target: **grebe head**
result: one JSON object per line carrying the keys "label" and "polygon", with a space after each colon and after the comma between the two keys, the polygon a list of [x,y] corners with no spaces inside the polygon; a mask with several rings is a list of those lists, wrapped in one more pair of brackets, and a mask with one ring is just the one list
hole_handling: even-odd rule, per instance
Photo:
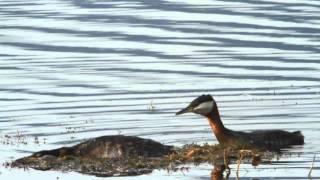
{"label": "grebe head", "polygon": [[185,114],[183,113],[191,112],[202,115],[207,115],[212,111],[215,104],[214,100],[211,95],[201,95],[195,99],[185,108],[176,113],[176,115]]}

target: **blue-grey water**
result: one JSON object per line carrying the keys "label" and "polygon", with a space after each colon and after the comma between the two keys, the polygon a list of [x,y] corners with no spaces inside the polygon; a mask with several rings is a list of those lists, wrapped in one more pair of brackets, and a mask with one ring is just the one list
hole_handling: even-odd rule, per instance
{"label": "blue-grey water", "polygon": [[[36,0],[32,1],[16,0],[0,0],[0,163],[26,156],[35,151],[71,145],[91,137],[115,134],[134,135],[157,140],[164,143],[180,146],[186,143],[201,142],[217,143],[205,119],[192,114],[179,117],[174,116],[175,112],[186,105],[197,96],[207,92],[214,95],[226,126],[234,130],[281,129],[290,131],[301,130],[305,137],[306,145],[288,150],[300,154],[272,160],[270,164],[264,164],[255,168],[250,165],[242,165],[239,173],[241,178],[280,179],[308,179],[308,175],[314,155],[320,151],[320,1],[298,0],[300,1],[250,0],[243,1],[235,0],[113,0]],[[0,165],[0,179],[72,179],[102,179],[71,172],[65,173],[50,171],[11,169]],[[152,174],[134,177],[125,177],[121,179],[209,179],[212,166],[205,164],[197,167],[192,167],[190,171],[170,173],[156,170]],[[315,161],[312,175],[315,179],[320,178],[320,154]],[[231,178],[235,177],[235,165],[232,165]]]}

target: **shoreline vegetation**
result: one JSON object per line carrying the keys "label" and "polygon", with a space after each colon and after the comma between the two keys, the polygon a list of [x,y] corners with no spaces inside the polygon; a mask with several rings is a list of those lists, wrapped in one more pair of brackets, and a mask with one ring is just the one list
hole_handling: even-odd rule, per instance
{"label": "shoreline vegetation", "polygon": [[[230,172],[229,164],[237,164],[236,174],[238,178],[241,163],[249,163],[256,166],[262,163],[268,163],[273,159],[283,155],[285,152],[276,151],[272,152],[254,148],[241,144],[236,144],[232,146],[225,147],[219,144],[213,145],[206,143],[201,145],[195,144],[189,144],[179,147],[167,146],[152,140],[140,138],[132,136],[125,136],[120,135],[116,136],[104,136],[83,142],[74,146],[45,151],[40,151],[35,153],[30,156],[22,158],[6,164],[7,167],[28,169],[31,168],[44,171],[48,170],[63,171],[63,172],[72,171],[101,177],[122,176],[130,176],[148,174],[157,169],[161,169],[169,171],[188,170],[188,165],[199,165],[205,163],[212,164],[214,167],[211,175],[212,179],[221,179],[224,175],[228,176]],[[102,153],[106,151],[105,147],[109,148],[107,154]],[[91,156],[92,152],[96,156]],[[144,150],[148,153],[143,153]]]}

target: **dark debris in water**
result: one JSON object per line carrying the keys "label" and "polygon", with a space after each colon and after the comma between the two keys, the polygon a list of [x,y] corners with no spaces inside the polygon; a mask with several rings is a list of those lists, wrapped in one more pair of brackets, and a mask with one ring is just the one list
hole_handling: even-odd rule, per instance
{"label": "dark debris in water", "polygon": [[188,144],[171,152],[171,153],[159,157],[139,156],[130,156],[118,158],[102,158],[82,157],[70,155],[61,156],[43,155],[38,157],[33,155],[11,162],[10,167],[16,167],[25,169],[30,168],[46,171],[46,170],[71,171],[103,177],[118,176],[131,176],[151,173],[155,169],[165,169],[169,171],[174,171],[180,167],[187,164],[193,164],[198,165],[202,163],[218,164],[233,163],[241,157],[242,158],[242,162],[249,163],[256,165],[260,163],[262,158],[264,160],[274,158],[276,153],[268,153],[258,150],[245,150],[245,147],[241,146],[230,147],[226,148],[220,145],[213,145],[205,144],[201,145],[193,144]]}
{"label": "dark debris in water", "polygon": [[31,168],[44,171],[49,170],[54,170],[66,172],[67,171],[72,171],[104,177],[115,176],[124,176],[137,175],[144,174],[152,172],[153,169],[163,167],[163,162],[159,159],[154,159],[138,157],[134,157],[125,159],[119,159],[113,158],[109,159],[105,158],[101,159],[96,159],[82,158],[70,156],[66,157],[57,157],[49,155],[47,155],[40,157],[28,157],[20,159],[11,163],[11,167],[27,168]]}

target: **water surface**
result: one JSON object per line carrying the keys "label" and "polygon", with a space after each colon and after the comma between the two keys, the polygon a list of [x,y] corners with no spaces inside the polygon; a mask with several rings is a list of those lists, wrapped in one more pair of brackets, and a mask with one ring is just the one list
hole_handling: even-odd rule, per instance
{"label": "water surface", "polygon": [[[11,0],[2,0],[0,4],[0,122],[1,150],[0,163],[25,156],[35,151],[74,144],[88,138],[104,135],[119,134],[139,136],[178,146],[186,143],[199,142],[217,143],[205,119],[195,115],[175,117],[174,113],[186,105],[196,96],[206,93],[214,95],[226,126],[234,130],[281,129],[290,131],[301,130],[305,137],[306,145],[294,148],[289,152],[298,152],[300,156],[284,157],[254,168],[249,165],[243,165],[239,175],[249,179],[253,177],[283,179],[306,179],[314,155],[320,151],[320,141],[318,137],[320,130],[320,70],[320,2],[303,0],[295,1],[249,0],[245,1],[213,0],[196,1],[168,0],[123,0],[113,1],[91,0],[37,0],[33,1]],[[51,179],[71,179],[96,179],[92,177],[73,173],[30,171],[0,167],[0,179],[20,179],[28,176],[28,179],[41,179],[45,176]],[[209,179],[212,165],[202,165],[192,168],[190,172],[167,173],[166,171],[155,171],[150,175],[122,178],[127,179]],[[319,161],[318,157],[312,173],[315,178],[320,178]]]}

